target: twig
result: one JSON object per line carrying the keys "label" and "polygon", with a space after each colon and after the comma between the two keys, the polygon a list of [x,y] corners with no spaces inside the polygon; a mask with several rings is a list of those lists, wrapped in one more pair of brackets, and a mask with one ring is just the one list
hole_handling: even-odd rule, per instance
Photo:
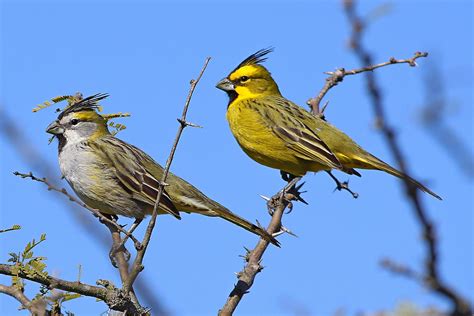
{"label": "twig", "polygon": [[71,201],[92,212],[95,217],[99,218],[99,220],[105,223],[112,225],[121,232],[128,236],[132,240],[137,243],[139,242],[136,238],[116,222],[105,216],[97,210],[88,206],[84,203],[72,195],[68,193],[65,188],[60,189],[52,184],[47,178],[39,178],[35,176],[30,172],[26,174],[15,171],[13,174],[22,178],[29,178],[34,181],[37,181],[43,183],[47,186],[49,191],[55,191],[65,195]]}
{"label": "twig", "polygon": [[[446,285],[439,275],[437,238],[434,224],[429,218],[421,199],[419,197],[417,190],[406,177],[403,181],[407,198],[411,202],[415,216],[419,223],[421,228],[426,252],[423,275],[424,284],[434,292],[442,296],[451,302],[453,306],[451,315],[472,315],[472,308],[466,299],[461,296],[456,290]],[[406,174],[410,174],[406,162],[393,130],[387,123],[380,90],[376,82],[374,73],[370,72],[366,73],[367,87],[371,98],[377,124],[383,135],[401,171]],[[372,62],[372,56],[362,45],[362,37],[364,29],[364,23],[355,11],[353,1],[349,0],[344,0],[344,6],[345,12],[350,23],[352,25],[351,46],[357,56],[363,65],[370,65]]]}
{"label": "twig", "polygon": [[380,261],[380,265],[385,269],[397,275],[403,276],[405,277],[422,283],[423,281],[423,277],[421,276],[415,271],[409,267],[408,266],[397,263],[388,258],[385,258]]}
{"label": "twig", "polygon": [[328,104],[327,102],[320,110],[320,104],[322,100],[329,90],[335,86],[340,82],[342,82],[345,76],[358,74],[364,72],[371,72],[375,69],[390,65],[407,63],[412,67],[417,66],[416,59],[429,56],[427,52],[416,52],[413,57],[405,59],[397,59],[393,57],[390,58],[389,61],[373,65],[355,69],[349,70],[345,70],[345,68],[340,68],[335,71],[331,72],[326,72],[324,73],[330,76],[326,80],[325,84],[316,97],[308,100],[307,103],[310,107],[313,114],[320,117],[324,118],[324,112]]}
{"label": "twig", "polygon": [[124,284],[123,288],[126,293],[129,292],[138,275],[143,269],[144,267],[142,263],[147,248],[156,222],[158,207],[164,190],[164,186],[166,182],[174,155],[182,133],[187,126],[193,126],[195,125],[186,121],[186,117],[189,105],[196,86],[199,82],[210,60],[209,56],[205,61],[203,66],[197,78],[190,81],[190,88],[183,110],[181,118],[177,120],[180,124],[172,147],[164,169],[163,175],[159,186],[157,196],[152,215],[146,230],[142,243],[141,242],[142,247],[137,250],[137,254],[132,266],[129,277]]}
{"label": "twig", "polygon": [[[263,255],[269,245],[268,241],[262,238],[261,238],[253,250],[246,249],[247,253],[245,256],[246,264],[243,270],[237,273],[238,281],[231,292],[224,306],[219,310],[218,315],[221,316],[227,316],[232,315],[242,298],[252,286],[256,276],[263,268],[261,264]],[[287,195],[290,189],[295,187],[296,184],[302,177],[296,177],[284,188],[269,200],[267,204],[272,214],[271,220],[266,230],[270,234],[274,234],[278,232],[282,225],[282,217],[286,208],[291,205],[290,199],[296,200],[297,193],[291,193]],[[296,187],[297,189],[301,187]]]}
{"label": "twig", "polygon": [[4,229],[0,229],[0,233],[4,233],[7,232],[21,229],[21,226],[19,225],[13,225],[12,227]]}

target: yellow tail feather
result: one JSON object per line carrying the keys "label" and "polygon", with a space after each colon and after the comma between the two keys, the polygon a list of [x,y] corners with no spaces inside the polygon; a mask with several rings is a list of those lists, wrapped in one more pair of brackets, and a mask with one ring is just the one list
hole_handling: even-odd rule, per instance
{"label": "yellow tail feather", "polygon": [[357,159],[364,165],[357,168],[371,169],[375,169],[380,170],[386,172],[403,180],[405,179],[415,186],[419,189],[427,193],[440,200],[443,199],[438,195],[416,180],[396,169],[374,156],[369,154],[368,159]]}

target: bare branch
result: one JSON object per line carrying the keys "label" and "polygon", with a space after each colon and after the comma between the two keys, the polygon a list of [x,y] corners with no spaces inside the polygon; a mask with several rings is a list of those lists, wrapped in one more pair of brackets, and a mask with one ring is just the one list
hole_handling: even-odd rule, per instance
{"label": "bare branch", "polygon": [[[434,224],[429,218],[421,199],[419,197],[418,191],[406,177],[403,181],[407,198],[411,202],[414,214],[421,227],[426,254],[423,275],[424,284],[434,292],[442,296],[451,302],[453,306],[452,315],[472,315],[472,308],[466,299],[461,296],[456,290],[446,285],[439,275],[438,249],[436,230]],[[377,125],[382,133],[401,171],[409,176],[410,173],[405,158],[397,141],[395,133],[392,128],[388,125],[379,87],[375,79],[375,74],[372,72],[366,72],[367,88],[372,101],[372,105]],[[352,27],[351,43],[351,47],[358,58],[363,65],[368,65],[372,64],[372,56],[362,45],[362,37],[365,24],[363,20],[356,14],[353,1],[351,0],[344,0],[344,7],[346,15]],[[411,65],[415,65],[416,54],[414,59],[407,63]]]}
{"label": "bare branch", "polygon": [[152,215],[146,230],[142,243],[142,247],[137,250],[137,254],[132,266],[129,277],[124,284],[123,288],[125,292],[129,292],[138,275],[144,268],[143,264],[142,264],[145,253],[151,238],[152,233],[156,222],[156,218],[158,214],[158,208],[164,189],[164,184],[166,182],[174,155],[181,136],[184,129],[188,126],[195,126],[195,125],[186,121],[186,117],[189,105],[194,91],[209,63],[211,57],[207,57],[197,79],[190,80],[190,88],[183,110],[181,118],[178,120],[180,124],[172,147],[164,169],[164,173],[159,186],[157,196]]}
{"label": "bare branch", "polygon": [[[232,315],[243,297],[252,286],[256,276],[263,268],[261,264],[263,255],[269,245],[269,242],[261,237],[256,246],[253,250],[246,249],[247,252],[245,256],[246,264],[243,270],[237,273],[238,281],[231,292],[226,302],[218,314],[220,316],[227,316]],[[276,234],[281,230],[282,224],[282,217],[286,208],[291,206],[291,200],[297,200],[299,195],[297,191],[302,185],[295,187],[296,184],[302,177],[296,177],[278,193],[268,200],[267,204],[270,212],[272,213],[272,218],[266,230],[269,234]],[[293,188],[297,192],[290,192]]]}
{"label": "bare branch", "polygon": [[416,60],[419,58],[428,56],[428,53],[424,52],[416,52],[411,58],[403,59],[397,59],[391,56],[388,61],[378,64],[350,70],[345,70],[344,68],[340,68],[335,71],[328,71],[324,73],[330,76],[326,80],[326,82],[321,90],[315,98],[309,99],[306,103],[311,108],[311,112],[315,115],[320,117],[324,117],[324,111],[326,108],[328,103],[325,104],[321,110],[320,107],[321,102],[330,89],[334,87],[343,80],[345,76],[354,75],[369,71],[371,72],[378,68],[384,67],[389,65],[400,64],[407,64],[413,67],[417,66]]}
{"label": "bare branch", "polygon": [[416,52],[413,57],[405,59],[397,59],[393,57],[390,58],[389,61],[367,66],[360,68],[349,70],[345,70],[345,68],[340,68],[335,71],[331,72],[326,72],[324,73],[330,76],[326,80],[325,84],[316,97],[308,100],[307,103],[310,107],[313,114],[320,117],[324,117],[324,112],[326,108],[328,103],[325,104],[321,110],[320,108],[320,104],[322,100],[329,90],[335,86],[340,82],[342,82],[345,76],[359,74],[365,72],[371,72],[376,69],[390,65],[407,63],[412,67],[417,66],[416,59],[429,56],[427,52]]}
{"label": "bare branch", "polygon": [[415,271],[409,267],[408,266],[397,263],[388,258],[385,258],[380,261],[380,265],[385,269],[397,275],[403,276],[405,277],[422,283],[423,281],[422,276],[421,276]]}

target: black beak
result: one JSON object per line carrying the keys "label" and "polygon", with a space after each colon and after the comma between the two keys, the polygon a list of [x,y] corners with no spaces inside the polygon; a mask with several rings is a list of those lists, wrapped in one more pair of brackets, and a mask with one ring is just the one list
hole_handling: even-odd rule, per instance
{"label": "black beak", "polygon": [[64,132],[64,128],[60,125],[58,121],[54,121],[47,127],[46,132],[51,134],[56,135],[63,134]]}
{"label": "black beak", "polygon": [[220,89],[227,92],[233,91],[235,90],[235,86],[234,85],[229,79],[225,78],[224,78],[216,84],[216,88]]}

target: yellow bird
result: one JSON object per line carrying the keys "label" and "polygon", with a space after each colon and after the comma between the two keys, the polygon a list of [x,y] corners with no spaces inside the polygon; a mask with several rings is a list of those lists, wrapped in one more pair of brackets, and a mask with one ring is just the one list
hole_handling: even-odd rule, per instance
{"label": "yellow bird", "polygon": [[392,167],[365,150],[344,133],[326,121],[313,115],[299,106],[283,97],[280,92],[278,86],[267,69],[260,64],[266,60],[265,56],[273,50],[271,48],[257,51],[242,62],[224,79],[217,83],[216,87],[228,93],[229,101],[226,115],[231,131],[244,152],[257,162],[266,166],[277,169],[295,176],[302,176],[311,171],[316,171],[337,169],[350,174],[361,175],[353,168],[382,170],[401,179],[407,179],[418,188],[441,200],[439,196],[417,181]]}

